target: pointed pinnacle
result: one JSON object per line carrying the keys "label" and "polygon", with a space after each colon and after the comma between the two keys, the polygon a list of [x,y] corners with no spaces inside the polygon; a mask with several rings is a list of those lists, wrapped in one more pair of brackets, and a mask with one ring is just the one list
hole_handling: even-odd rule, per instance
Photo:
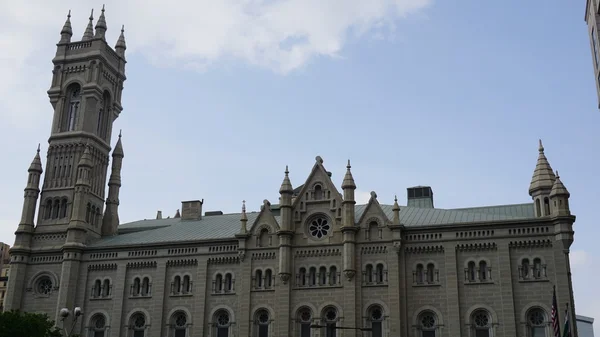
{"label": "pointed pinnacle", "polygon": [[242,212],[245,213],[246,211],[246,204],[245,206],[246,201],[244,200],[241,202],[243,203],[242,208]]}
{"label": "pointed pinnacle", "polygon": [[[105,13],[104,15],[105,9],[104,5],[103,5],[100,16],[95,27],[97,31],[96,30],[96,35],[97,37],[99,33],[103,35],[104,31],[106,31],[107,27],[105,19]],[[97,32],[100,28],[101,32]]]}
{"label": "pointed pinnacle", "polygon": [[[124,54],[124,50],[126,49],[126,46],[124,34],[124,25],[122,25],[121,33],[115,46],[115,48],[119,54]],[[122,51],[119,51],[119,49],[122,49]],[[124,55],[119,55],[122,56]]]}
{"label": "pointed pinnacle", "polygon": [[89,21],[83,36],[82,39],[82,41],[84,41],[92,39],[94,37],[93,30],[93,10],[92,8],[91,13],[89,19]]}
{"label": "pointed pinnacle", "polygon": [[38,143],[37,152],[38,154],[40,151],[40,143]]}
{"label": "pointed pinnacle", "polygon": [[285,172],[286,177],[288,175],[289,175],[288,165],[286,165]]}
{"label": "pointed pinnacle", "polygon": [[540,140],[539,138],[539,149],[538,149],[540,153],[543,153],[544,152],[544,148],[542,142],[541,138]]}
{"label": "pointed pinnacle", "polygon": [[120,128],[118,137],[121,138],[122,136],[122,128],[121,130]]}
{"label": "pointed pinnacle", "polygon": [[61,31],[61,35],[64,34],[66,34],[72,36],[72,31],[70,19],[71,17],[71,10],[69,10],[65,23]]}
{"label": "pointed pinnacle", "polygon": [[350,169],[351,168],[350,159],[348,159],[347,165],[347,169]]}

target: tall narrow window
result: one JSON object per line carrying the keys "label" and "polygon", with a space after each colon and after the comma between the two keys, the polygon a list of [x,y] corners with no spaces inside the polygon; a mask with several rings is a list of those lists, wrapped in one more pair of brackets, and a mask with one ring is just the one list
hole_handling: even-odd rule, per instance
{"label": "tall narrow window", "polygon": [[327,271],[326,267],[320,267],[319,272],[319,285],[326,285],[327,283]]}
{"label": "tall narrow window", "polygon": [[222,292],[223,288],[223,278],[221,274],[217,274],[215,281],[215,292],[219,293]]}
{"label": "tall narrow window", "polygon": [[383,264],[377,264],[376,269],[376,282],[379,284],[384,283],[384,268]]}
{"label": "tall narrow window", "polygon": [[366,267],[366,272],[365,270],[366,276],[366,282],[369,284],[373,282],[373,266],[370,264],[369,263]]}
{"label": "tall narrow window", "polygon": [[272,284],[273,278],[271,269],[267,269],[265,272],[265,277],[264,288],[268,289],[272,287]]}
{"label": "tall narrow window", "polygon": [[472,321],[472,325],[474,332],[475,337],[490,337],[490,330],[491,324],[490,317],[487,311],[481,310],[476,310],[471,317]]}
{"label": "tall narrow window", "polygon": [[535,258],[533,261],[533,277],[537,279],[541,278],[542,276],[542,268],[541,259],[539,258]]}
{"label": "tall narrow window", "polygon": [[94,286],[94,292],[93,296],[96,297],[96,298],[101,296],[102,287],[101,282],[100,280],[96,280]]}
{"label": "tall narrow window", "polygon": [[86,222],[89,223],[90,223],[91,212],[92,208],[90,203],[88,203],[86,209]]}
{"label": "tall narrow window", "polygon": [[475,262],[472,261],[468,263],[468,280],[471,281],[475,281],[476,279],[476,271]]}
{"label": "tall narrow window", "polygon": [[60,202],[57,198],[53,203],[52,214],[52,218],[54,219],[58,218],[60,206]]}
{"label": "tall narrow window", "polygon": [[529,311],[527,315],[527,323],[530,337],[546,337],[546,331],[547,321],[546,317],[545,312],[538,308],[534,308]]}
{"label": "tall narrow window", "polygon": [[300,332],[300,336],[298,337],[311,337],[312,312],[311,312],[309,308],[303,307],[305,308],[301,308],[298,312],[298,321],[300,326],[299,328]]}
{"label": "tall narrow window", "polygon": [[141,313],[136,313],[136,314],[132,316],[129,326],[130,329],[133,330],[133,337],[144,337],[145,335],[146,323],[145,316]]}
{"label": "tall narrow window", "polygon": [[529,259],[526,258],[522,260],[521,272],[523,280],[524,279],[529,279],[530,267]]}
{"label": "tall narrow window", "polygon": [[134,280],[132,292],[134,296],[136,296],[140,295],[141,289],[141,285],[140,278],[137,278],[137,276]]}
{"label": "tall narrow window", "polygon": [[63,131],[71,131],[75,130],[77,120],[80,107],[81,99],[81,93],[80,88],[78,84],[73,84],[67,89],[66,105],[65,109],[66,113],[66,117],[64,126]]}
{"label": "tall narrow window", "polygon": [[216,328],[216,337],[229,337],[230,317],[228,312],[224,310],[221,310],[216,313],[215,314],[214,320]]}
{"label": "tall narrow window", "polygon": [[256,313],[255,319],[255,323],[257,328],[257,337],[268,337],[269,335],[269,322],[270,324],[269,314],[266,310],[262,309]]}
{"label": "tall narrow window", "polygon": [[173,284],[173,293],[175,294],[179,294],[181,291],[181,280],[180,276],[175,276]]}
{"label": "tall narrow window", "polygon": [[418,284],[422,284],[424,281],[424,275],[423,277],[424,272],[424,268],[422,264],[418,264],[416,268],[416,283]]}
{"label": "tall narrow window", "polygon": [[59,217],[61,218],[65,218],[67,213],[67,199],[64,199],[64,197],[61,201],[60,212]]}
{"label": "tall narrow window", "polygon": [[338,317],[337,314],[337,309],[332,307],[327,307],[323,312],[322,320],[325,324],[324,331],[321,336],[328,337],[337,337],[336,330],[337,332],[336,325]]}
{"label": "tall narrow window", "polygon": [[174,331],[173,332],[174,337],[186,337],[187,323],[187,317],[185,313],[183,312],[177,312],[172,316],[171,321],[171,325]]}
{"label": "tall narrow window", "polygon": [[314,188],[314,199],[317,200],[321,200],[323,197],[323,191],[321,185],[316,185]]}
{"label": "tall narrow window", "polygon": [[183,278],[182,292],[185,294],[187,294],[191,292],[191,286],[190,277],[189,275],[185,275]]}
{"label": "tall narrow window", "polygon": [[256,288],[262,288],[263,286],[263,275],[261,270],[257,270],[256,273]]}
{"label": "tall narrow window", "polygon": [[480,261],[479,266],[479,277],[480,281],[487,281],[487,263],[484,261]]}
{"label": "tall narrow window", "polygon": [[102,289],[102,296],[105,297],[109,297],[110,295],[111,290],[110,281],[109,279],[105,279],[103,282]]}
{"label": "tall narrow window", "polygon": [[106,326],[106,321],[104,316],[100,314],[97,314],[92,317],[90,324],[90,328],[91,334],[89,334],[93,337],[103,337],[105,336]]}
{"label": "tall narrow window", "polygon": [[150,295],[150,282],[148,277],[144,277],[142,284],[142,294],[143,296],[147,296]]}
{"label": "tall narrow window", "polygon": [[540,199],[536,199],[535,203],[536,205],[536,215],[537,217],[541,217],[542,215],[541,208],[541,204]]}
{"label": "tall narrow window", "polygon": [[550,207],[549,198],[546,197],[544,200],[544,215],[550,215]]}
{"label": "tall narrow window", "polygon": [[315,286],[316,284],[317,279],[316,278],[316,269],[315,267],[311,267],[309,270],[309,286]]}
{"label": "tall narrow window", "polygon": [[45,217],[46,219],[50,219],[51,218],[52,210],[52,200],[47,200],[45,208]]}
{"label": "tall narrow window", "polygon": [[370,313],[371,333],[371,337],[383,337],[383,311],[379,306],[375,306],[370,309],[369,315]]}
{"label": "tall narrow window", "polygon": [[369,240],[378,240],[379,238],[379,232],[378,223],[375,221],[374,221],[369,224]]}
{"label": "tall narrow window", "polygon": [[429,263],[427,266],[427,282],[431,284],[435,282],[434,274],[435,272],[435,268],[433,263]]}
{"label": "tall narrow window", "polygon": [[331,266],[333,267],[330,267],[330,285],[336,285],[337,283],[337,269],[335,266]]}
{"label": "tall narrow window", "polygon": [[270,246],[270,241],[269,232],[267,228],[263,228],[260,232],[259,237],[259,246],[261,247],[265,247]]}
{"label": "tall narrow window", "polygon": [[298,281],[299,286],[306,286],[307,282],[306,277],[306,269],[304,268],[300,268],[298,276],[299,280]]}
{"label": "tall narrow window", "polygon": [[435,337],[436,323],[436,316],[432,312],[426,311],[419,315],[419,321],[420,333],[419,337]]}

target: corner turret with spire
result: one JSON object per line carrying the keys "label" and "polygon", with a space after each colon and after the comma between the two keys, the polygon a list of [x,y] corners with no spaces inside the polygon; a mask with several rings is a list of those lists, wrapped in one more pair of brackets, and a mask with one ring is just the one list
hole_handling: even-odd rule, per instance
{"label": "corner turret with spire", "polygon": [[529,195],[533,198],[535,206],[535,217],[548,216],[551,214],[550,195],[556,177],[545,155],[542,141],[540,138],[538,151],[539,153],[537,163],[532,178],[529,189]]}

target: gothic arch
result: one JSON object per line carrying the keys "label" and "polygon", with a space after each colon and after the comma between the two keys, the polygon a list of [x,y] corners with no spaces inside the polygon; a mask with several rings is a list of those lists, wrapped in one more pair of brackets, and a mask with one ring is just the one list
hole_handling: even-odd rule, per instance
{"label": "gothic arch", "polygon": [[313,317],[311,318],[315,319],[315,315],[319,315],[320,313],[314,305],[310,303],[302,303],[295,306],[292,312],[294,316],[293,316],[295,320],[295,317],[297,317],[299,310],[303,308],[309,308],[311,311]]}
{"label": "gothic arch", "polygon": [[489,313],[492,320],[492,326],[494,326],[498,324],[498,317],[496,313],[490,306],[483,304],[476,304],[472,306],[465,312],[464,320],[465,318],[465,322],[471,322],[471,317],[474,312],[481,309],[485,310]]}
{"label": "gothic arch", "polygon": [[337,302],[333,301],[327,301],[319,306],[318,310],[314,313],[315,317],[321,318],[321,316],[324,310],[325,309],[329,307],[335,307],[338,313],[338,315],[337,319],[340,320],[344,318],[343,308]]}
{"label": "gothic arch", "polygon": [[64,82],[62,87],[65,91],[63,93],[67,94],[69,87],[70,87],[74,84],[76,84],[78,85],[80,90],[82,90],[84,85],[83,81],[78,78],[71,78]]}
{"label": "gothic arch", "polygon": [[86,320],[84,321],[87,327],[91,326],[90,325],[91,320],[94,316],[99,314],[104,316],[105,320],[105,325],[108,329],[111,326],[110,321],[110,317],[107,311],[103,309],[95,309],[90,312],[91,313],[86,314]]}
{"label": "gothic arch", "polygon": [[127,313],[125,322],[127,322],[125,326],[129,327],[129,323],[134,315],[138,313],[142,313],[145,317],[145,325],[147,328],[151,326],[151,317],[149,313],[146,309],[140,307],[136,307]]}
{"label": "gothic arch", "polygon": [[372,216],[367,219],[366,220],[364,223],[367,228],[370,228],[371,223],[375,222],[376,223],[378,228],[382,228],[384,225],[384,221],[378,216]]}
{"label": "gothic arch", "polygon": [[269,320],[271,321],[275,320],[275,312],[272,307],[266,304],[262,304],[264,305],[256,305],[252,307],[251,314],[252,314],[251,317],[255,317],[254,316],[259,310],[264,309],[268,311],[269,313]]}
{"label": "gothic arch", "polygon": [[519,319],[520,317],[521,322],[527,322],[527,313],[531,310],[537,308],[542,309],[545,313],[547,317],[545,318],[550,319],[550,317],[551,309],[545,304],[541,302],[529,302],[522,308],[520,314]]}
{"label": "gothic arch", "polygon": [[173,315],[177,312],[183,312],[185,313],[187,317],[186,318],[187,324],[190,325],[193,323],[193,317],[190,312],[186,307],[182,306],[176,306],[169,311],[167,316],[165,317],[167,322],[170,320]]}
{"label": "gothic arch", "polygon": [[223,304],[218,304],[220,305],[216,305],[213,309],[211,309],[209,317],[211,323],[212,322],[216,313],[220,310],[224,310],[227,311],[230,316],[230,324],[234,324],[236,322],[235,317],[235,313],[232,309],[232,308],[228,306]]}
{"label": "gothic arch", "polygon": [[[434,313],[436,316],[437,320],[436,324],[439,326],[443,326],[444,325],[443,316],[440,311],[436,308],[430,305],[425,305],[418,308],[418,309],[414,311],[412,320],[413,324],[418,324],[419,315],[426,311],[430,311]],[[470,311],[468,316],[466,317],[470,317],[472,311],[483,307],[480,306]]]}
{"label": "gothic arch", "polygon": [[363,305],[363,317],[368,317],[370,309],[375,306],[379,306],[383,309],[384,313],[384,317],[387,319],[390,315],[390,310],[386,303],[380,300],[372,300]]}

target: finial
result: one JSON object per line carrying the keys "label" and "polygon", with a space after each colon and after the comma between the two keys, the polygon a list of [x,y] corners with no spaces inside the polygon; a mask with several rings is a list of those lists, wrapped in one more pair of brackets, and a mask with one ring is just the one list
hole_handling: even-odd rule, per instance
{"label": "finial", "polygon": [[69,9],[67,17],[68,18],[70,19],[71,15],[71,10]]}
{"label": "finial", "polygon": [[101,11],[104,12],[105,10],[105,4],[103,4]]}
{"label": "finial", "polygon": [[539,152],[542,153],[544,152],[544,148],[542,142],[541,138],[540,140],[539,138]]}
{"label": "finial", "polygon": [[323,160],[321,156],[316,156],[315,158],[316,162],[321,163],[319,164],[323,164],[324,161]]}
{"label": "finial", "polygon": [[93,10],[92,8],[91,13],[89,19],[89,21],[83,36],[82,39],[82,41],[84,41],[92,39],[94,37],[93,30]]}
{"label": "finial", "polygon": [[121,130],[120,128],[118,137],[121,138],[122,134],[122,128]]}
{"label": "finial", "polygon": [[395,195],[394,200],[396,203],[398,201],[397,196],[398,195]]}
{"label": "finial", "polygon": [[286,165],[285,171],[285,175],[288,176],[289,174],[288,165]]}
{"label": "finial", "polygon": [[38,143],[37,152],[38,154],[40,151],[40,143]]}
{"label": "finial", "polygon": [[347,169],[350,169],[351,168],[350,159],[348,159],[347,165]]}
{"label": "finial", "polygon": [[556,178],[559,179],[560,178],[559,175],[559,173],[557,169],[556,172]]}
{"label": "finial", "polygon": [[246,211],[246,204],[245,206],[246,201],[244,200],[241,202],[243,203],[242,206],[242,212],[245,213]]}
{"label": "finial", "polygon": [[121,33],[124,33],[124,23],[122,26]]}
{"label": "finial", "polygon": [[376,199],[377,199],[377,195],[375,191],[372,191],[370,192],[371,198]]}

